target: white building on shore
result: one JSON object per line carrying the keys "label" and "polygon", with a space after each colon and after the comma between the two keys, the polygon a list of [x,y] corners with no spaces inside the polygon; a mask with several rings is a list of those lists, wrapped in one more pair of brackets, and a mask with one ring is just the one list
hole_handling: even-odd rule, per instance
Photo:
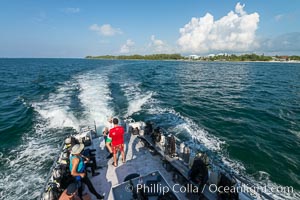
{"label": "white building on shore", "polygon": [[187,57],[192,60],[196,60],[200,58],[200,56],[196,55],[191,55],[187,56]]}

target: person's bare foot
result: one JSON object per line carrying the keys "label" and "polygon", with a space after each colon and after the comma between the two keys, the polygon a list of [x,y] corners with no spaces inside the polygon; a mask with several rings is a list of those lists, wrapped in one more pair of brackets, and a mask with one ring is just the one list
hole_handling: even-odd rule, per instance
{"label": "person's bare foot", "polygon": [[115,167],[119,166],[117,164],[113,162],[112,165]]}

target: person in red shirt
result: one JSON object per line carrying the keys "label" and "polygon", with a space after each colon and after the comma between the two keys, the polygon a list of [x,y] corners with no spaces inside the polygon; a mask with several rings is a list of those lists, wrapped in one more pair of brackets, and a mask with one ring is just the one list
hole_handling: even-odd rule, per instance
{"label": "person in red shirt", "polygon": [[118,125],[118,119],[114,117],[113,122],[114,127],[110,129],[109,134],[109,136],[112,140],[111,144],[112,148],[114,162],[113,163],[114,166],[117,167],[117,155],[116,155],[119,150],[121,153],[123,163],[125,163],[124,145],[124,129],[123,127]]}

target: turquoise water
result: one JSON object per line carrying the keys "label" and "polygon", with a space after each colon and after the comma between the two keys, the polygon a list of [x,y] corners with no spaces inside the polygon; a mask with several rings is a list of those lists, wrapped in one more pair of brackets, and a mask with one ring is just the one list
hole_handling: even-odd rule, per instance
{"label": "turquoise water", "polygon": [[100,131],[108,116],[115,115],[121,117],[130,116],[137,120],[151,120],[187,142],[199,139],[207,150],[219,155],[224,163],[257,182],[267,181],[271,185],[293,186],[296,191],[300,189],[300,64],[282,63],[179,62],[159,61],[116,61],[73,59],[0,59],[0,133],[1,137],[0,152],[0,199],[33,199],[38,197],[54,157],[58,151],[62,139],[83,124],[91,124],[95,120]]}

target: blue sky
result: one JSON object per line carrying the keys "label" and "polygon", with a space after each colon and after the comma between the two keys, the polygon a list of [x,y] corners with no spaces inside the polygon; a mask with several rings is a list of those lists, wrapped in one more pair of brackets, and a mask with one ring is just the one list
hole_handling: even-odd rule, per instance
{"label": "blue sky", "polygon": [[153,0],[149,1],[133,0],[128,1],[116,0],[105,1],[95,0],[84,1],[76,0],[34,0],[0,0],[0,57],[83,57],[87,55],[102,55],[111,54],[115,55],[165,53],[180,53],[184,55],[192,54],[205,55],[212,53],[258,53],[288,55],[295,54],[300,56],[300,1],[296,0],[284,1],[250,0],[240,1],[228,0],[224,1],[216,0]]}

